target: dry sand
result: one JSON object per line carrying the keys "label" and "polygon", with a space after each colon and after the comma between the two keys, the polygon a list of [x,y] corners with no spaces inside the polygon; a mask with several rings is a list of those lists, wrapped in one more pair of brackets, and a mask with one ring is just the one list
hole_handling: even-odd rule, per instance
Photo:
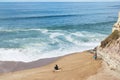
{"label": "dry sand", "polygon": [[102,67],[103,68],[99,69],[98,73],[88,78],[87,80],[120,80],[120,76],[119,72],[117,72],[113,70],[110,69],[108,65],[104,62],[102,63]]}
{"label": "dry sand", "polygon": [[[0,80],[88,80],[86,79],[91,80],[94,78],[94,80],[98,80],[96,77],[96,73],[97,74],[100,74],[98,73],[104,70],[103,68],[102,70],[102,60],[98,59],[99,60],[94,60],[93,58],[93,54],[92,54],[89,52],[84,52],[80,53],[76,53],[69,55],[63,57],[52,63],[42,67],[38,68],[37,68],[26,70],[14,72],[3,74],[0,75]],[[54,72],[53,70],[53,66],[54,68],[55,64],[58,64],[61,69],[60,71],[59,71]],[[100,79],[99,80],[103,80],[102,78]],[[116,80],[118,79],[114,79],[112,80]],[[97,76],[98,77],[100,75]],[[107,77],[109,77],[108,75]]]}

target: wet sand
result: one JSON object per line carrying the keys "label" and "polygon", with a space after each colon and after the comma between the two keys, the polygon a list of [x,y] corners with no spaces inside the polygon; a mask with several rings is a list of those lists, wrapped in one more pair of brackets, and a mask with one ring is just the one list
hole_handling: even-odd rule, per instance
{"label": "wet sand", "polygon": [[51,58],[41,59],[36,61],[25,63],[26,62],[21,62],[7,61],[0,61],[0,73],[14,72],[17,71],[24,70],[28,69],[35,68],[43,66],[50,64],[50,63],[55,61],[61,57],[53,57],[55,58]]}

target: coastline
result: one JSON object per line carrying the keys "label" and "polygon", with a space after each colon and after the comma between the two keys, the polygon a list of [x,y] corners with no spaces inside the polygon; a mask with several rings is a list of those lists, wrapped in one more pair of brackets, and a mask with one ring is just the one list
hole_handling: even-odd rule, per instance
{"label": "coastline", "polygon": [[[0,8],[1,11],[0,16],[0,42],[1,40],[0,47],[0,80],[120,80],[120,14],[119,12],[117,23],[116,21],[117,17],[116,14],[119,10],[120,6],[116,3],[96,3],[92,2],[88,3],[47,3],[31,3],[26,3],[1,3]],[[87,49],[95,48],[92,50],[87,50]],[[111,34],[111,26],[113,25],[112,30]],[[56,68],[56,71],[54,67],[58,65]]]}

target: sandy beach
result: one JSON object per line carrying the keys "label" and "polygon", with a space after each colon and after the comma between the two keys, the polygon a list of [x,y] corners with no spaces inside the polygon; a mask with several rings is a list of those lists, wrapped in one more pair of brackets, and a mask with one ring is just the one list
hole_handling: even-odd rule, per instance
{"label": "sandy beach", "polygon": [[[83,51],[85,52],[81,52],[75,53],[58,58],[44,59],[43,61],[45,65],[42,65],[38,67],[37,66],[41,64],[37,64],[36,62],[40,62],[40,60],[33,62],[26,64],[23,64],[24,68],[16,67],[16,71],[14,72],[10,72],[8,68],[8,72],[10,73],[4,73],[0,74],[0,80],[108,80],[120,80],[119,76],[120,76],[118,73],[113,70],[111,70],[107,67],[109,66],[103,62],[101,58],[100,60],[99,58],[96,60],[93,59],[93,55],[92,53],[88,51]],[[54,68],[55,64],[59,65],[60,70],[58,71],[54,71]],[[28,64],[31,65],[35,64],[33,65],[35,66],[29,66],[28,68]],[[35,68],[36,65],[37,68]],[[48,62],[46,61],[49,60]]]}
{"label": "sandy beach", "polygon": [[[0,80],[85,80],[89,77],[97,73],[98,71],[101,67],[102,60],[98,59],[99,60],[94,60],[93,58],[93,54],[92,54],[89,52],[84,52],[80,53],[76,53],[62,57],[56,61],[52,63],[45,66],[31,69],[27,70],[18,71],[16,72],[12,72],[4,74],[1,74],[0,76]],[[54,73],[53,68],[55,64],[58,64],[61,69],[60,71],[55,72]]]}

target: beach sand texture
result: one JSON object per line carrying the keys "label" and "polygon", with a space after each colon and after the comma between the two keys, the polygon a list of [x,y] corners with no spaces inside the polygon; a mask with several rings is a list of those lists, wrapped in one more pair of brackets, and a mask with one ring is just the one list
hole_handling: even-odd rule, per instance
{"label": "beach sand texture", "polygon": [[[98,59],[100,60],[94,60],[93,58],[93,54],[92,54],[89,52],[84,52],[80,53],[76,53],[69,55],[65,56],[50,64],[39,68],[37,68],[26,70],[14,72],[3,74],[0,75],[0,80],[85,80],[89,77],[95,74],[97,74],[98,71],[101,67],[102,60]],[[55,72],[53,71],[54,69],[55,64],[58,64],[61,69],[60,71],[55,71]]]}

